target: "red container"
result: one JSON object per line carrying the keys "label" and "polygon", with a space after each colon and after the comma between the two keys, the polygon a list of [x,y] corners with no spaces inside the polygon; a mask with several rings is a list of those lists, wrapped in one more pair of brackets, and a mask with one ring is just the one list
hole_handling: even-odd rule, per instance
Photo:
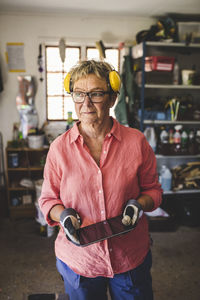
{"label": "red container", "polygon": [[165,71],[169,72],[173,71],[175,58],[174,57],[160,56],[150,56],[145,58],[145,70],[146,72],[155,71]]}

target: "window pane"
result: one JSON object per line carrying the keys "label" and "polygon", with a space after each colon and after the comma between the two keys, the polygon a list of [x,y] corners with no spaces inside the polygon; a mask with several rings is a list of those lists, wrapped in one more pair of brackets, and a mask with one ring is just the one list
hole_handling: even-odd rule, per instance
{"label": "window pane", "polygon": [[116,71],[118,71],[119,67],[119,53],[118,49],[106,49],[105,53],[106,55],[105,61],[109,63],[113,66]]}
{"label": "window pane", "polygon": [[62,95],[63,93],[63,76],[65,76],[61,73],[47,73],[47,94],[50,95]]}
{"label": "window pane", "polygon": [[71,67],[75,65],[79,61],[80,57],[80,49],[76,47],[77,48],[66,48],[65,56],[66,54],[64,65],[64,71],[67,72],[69,71]]}
{"label": "window pane", "polygon": [[47,72],[50,71],[61,71],[62,69],[62,63],[59,52],[59,48],[57,47],[47,47],[46,50],[46,56],[47,68]]}
{"label": "window pane", "polygon": [[75,111],[75,105],[71,97],[72,96],[68,96],[64,98],[64,119],[67,119],[68,118],[68,114],[66,113],[71,112],[72,112],[72,118],[74,119],[78,119],[77,115]]}
{"label": "window pane", "polygon": [[47,100],[47,107],[48,119],[51,120],[57,120],[55,119],[62,120],[63,118],[63,114],[62,97],[48,97]]}
{"label": "window pane", "polygon": [[92,59],[99,60],[99,53],[98,49],[94,48],[87,48],[87,59],[90,60]]}

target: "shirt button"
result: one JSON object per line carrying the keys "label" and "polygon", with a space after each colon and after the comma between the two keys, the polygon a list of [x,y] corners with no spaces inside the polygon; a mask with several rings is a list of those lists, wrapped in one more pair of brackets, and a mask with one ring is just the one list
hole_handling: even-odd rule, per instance
{"label": "shirt button", "polygon": [[102,190],[99,190],[99,194],[103,193],[102,192]]}
{"label": "shirt button", "polygon": [[108,151],[104,150],[104,154],[108,153],[106,152]]}
{"label": "shirt button", "polygon": [[108,137],[111,137],[111,134],[109,132]]}
{"label": "shirt button", "polygon": [[109,251],[112,252],[112,248],[110,248]]}
{"label": "shirt button", "polygon": [[101,214],[104,214],[104,210],[103,211],[102,209]]}
{"label": "shirt button", "polygon": [[101,170],[98,170],[98,174],[102,173],[101,172]]}

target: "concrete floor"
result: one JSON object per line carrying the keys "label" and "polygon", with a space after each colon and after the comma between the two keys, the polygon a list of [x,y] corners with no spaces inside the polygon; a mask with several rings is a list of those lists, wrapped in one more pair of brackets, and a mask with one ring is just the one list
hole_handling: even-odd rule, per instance
{"label": "concrete floor", "polygon": [[[39,231],[39,226],[34,220],[26,219],[11,222],[9,219],[0,219],[0,300],[22,300],[27,299],[27,294],[44,293],[64,293],[63,284],[56,270],[55,264],[54,245],[55,235],[50,238],[40,236]],[[155,300],[167,300],[171,299],[182,300],[200,300],[200,291],[199,287],[200,277],[200,227],[193,227],[179,226],[175,232],[150,232],[154,242],[152,247],[153,261],[152,275]]]}

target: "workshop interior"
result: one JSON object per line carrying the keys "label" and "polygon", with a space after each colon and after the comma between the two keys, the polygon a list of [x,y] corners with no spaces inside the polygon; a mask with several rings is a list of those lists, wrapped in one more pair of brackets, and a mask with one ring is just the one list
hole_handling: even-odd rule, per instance
{"label": "workshop interior", "polygon": [[[68,299],[63,290],[63,282],[56,272],[54,260],[53,244],[59,231],[59,226],[52,227],[47,224],[38,204],[44,179],[43,173],[49,148],[53,141],[72,127],[78,120],[70,91],[69,69],[80,60],[96,59],[111,63],[115,72],[111,80],[118,93],[117,100],[111,111],[111,116],[124,126],[135,128],[143,132],[156,156],[159,181],[163,190],[162,203],[156,210],[146,213],[150,232],[153,240],[153,287],[156,300],[174,299],[178,300],[199,299],[199,288],[200,272],[198,267],[200,244],[200,9],[200,2],[194,0],[169,2],[161,0],[151,2],[144,0],[137,2],[129,0],[100,2],[88,1],[68,3],[68,1],[36,1],[2,0],[0,4],[0,191],[0,241],[1,245],[0,266],[0,299],[27,300]],[[113,238],[111,233],[98,239]],[[121,233],[126,234],[122,227]],[[113,225],[115,231],[118,225]]]}

